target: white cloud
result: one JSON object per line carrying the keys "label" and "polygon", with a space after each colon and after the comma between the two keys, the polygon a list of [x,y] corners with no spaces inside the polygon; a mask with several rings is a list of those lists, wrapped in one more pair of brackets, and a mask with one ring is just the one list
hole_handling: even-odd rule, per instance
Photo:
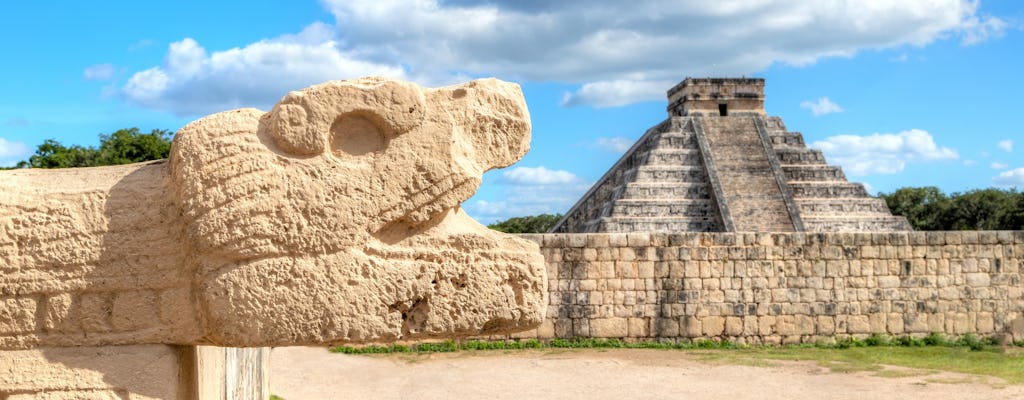
{"label": "white cloud", "polygon": [[1007,139],[1008,140],[1003,140],[998,142],[997,146],[1001,149],[1007,152],[1012,152],[1013,148],[1013,140]]}
{"label": "white cloud", "polygon": [[991,38],[1001,37],[1008,26],[1007,22],[995,17],[973,15],[962,22],[962,29],[963,33],[961,45],[968,46],[985,41]]}
{"label": "white cloud", "polygon": [[510,218],[531,215],[565,213],[592,184],[565,170],[551,170],[541,166],[539,167],[518,167],[501,172],[496,186],[501,192],[498,200],[472,200],[462,205],[472,217],[485,224]]}
{"label": "white cloud", "polygon": [[563,170],[550,170],[542,166],[537,167],[518,167],[502,172],[501,176],[504,183],[524,185],[546,185],[569,184],[581,181],[578,177],[570,172]]}
{"label": "white cloud", "polygon": [[138,72],[124,88],[125,96],[138,104],[180,113],[206,112],[243,105],[268,105],[286,92],[317,81],[373,74],[400,75],[423,84],[435,84],[475,76],[495,76],[509,80],[567,83],[580,88],[564,97],[564,105],[607,107],[665,98],[665,90],[685,76],[733,76],[754,74],[776,63],[805,66],[825,57],[852,56],[861,51],[926,45],[945,38],[958,38],[967,45],[1000,35],[1007,24],[998,18],[979,14],[977,0],[905,0],[901,1],[783,0],[736,1],[666,0],[623,2],[614,0],[572,1],[452,0],[323,0],[336,20],[335,25],[314,24],[298,35],[265,40],[232,49],[208,51],[189,38],[178,42],[168,53],[165,65]]}
{"label": "white cloud", "polygon": [[993,162],[990,164],[990,168],[999,170],[1000,169],[1004,169],[1008,167],[1008,165],[997,161],[998,162]]}
{"label": "white cloud", "polygon": [[1024,188],[1024,167],[1002,172],[992,180],[996,185],[1010,187]]}
{"label": "white cloud", "polygon": [[635,142],[625,137],[614,137],[608,138],[602,137],[595,140],[595,145],[600,148],[609,151],[617,153],[623,153],[631,147]]}
{"label": "white cloud", "polygon": [[823,141],[816,141],[810,144],[810,147],[821,149],[830,162],[841,165],[845,171],[851,175],[880,174],[894,174],[902,171],[908,162],[924,162],[957,159],[958,155],[955,150],[947,147],[939,147],[928,132],[916,128],[896,134],[874,134],[869,136],[841,135],[830,137]]}
{"label": "white cloud", "polygon": [[101,81],[110,80],[114,74],[114,65],[107,63],[103,64],[99,64],[88,67],[83,71],[83,76],[86,80],[97,81]]}
{"label": "white cloud", "polygon": [[13,141],[9,141],[3,138],[0,138],[0,166],[11,166],[18,161],[30,154],[30,150],[28,146],[21,142]]}
{"label": "white cloud", "polygon": [[563,95],[561,105],[567,107],[586,105],[599,108],[615,107],[642,101],[661,99],[665,97],[666,90],[672,86],[675,82],[667,81],[659,81],[655,82],[645,81],[615,80],[617,81],[606,81],[583,84],[581,88],[573,93],[568,92]]}
{"label": "white cloud", "polygon": [[289,91],[327,80],[350,78],[369,75],[404,76],[402,68],[358,59],[339,51],[336,41],[330,40],[333,29],[323,24],[314,24],[299,34],[282,36],[276,39],[257,42],[244,47],[210,53],[191,37],[171,44],[164,65],[135,73],[122,88],[122,95],[132,102],[148,107],[166,110],[179,115],[196,115],[249,106],[267,109]]}
{"label": "white cloud", "polygon": [[971,159],[966,159],[963,161],[963,165],[969,167],[977,165],[979,163],[975,160]]}
{"label": "white cloud", "polygon": [[817,116],[834,113],[838,113],[844,111],[839,105],[831,101],[826,97],[821,97],[815,102],[807,101],[801,102],[800,107],[810,110],[814,116]]}

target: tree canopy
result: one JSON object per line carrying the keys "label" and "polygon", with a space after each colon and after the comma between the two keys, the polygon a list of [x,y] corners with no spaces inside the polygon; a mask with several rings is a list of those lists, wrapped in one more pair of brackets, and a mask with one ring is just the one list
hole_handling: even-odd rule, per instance
{"label": "tree canopy", "polygon": [[488,225],[488,228],[507,233],[545,233],[549,230],[562,218],[562,214],[542,214],[538,215],[521,217],[515,217]]}
{"label": "tree canopy", "polygon": [[138,128],[119,129],[111,134],[101,134],[99,147],[86,147],[78,145],[66,146],[55,140],[48,139],[38,146],[35,153],[26,161],[20,161],[15,168],[65,168],[128,164],[138,162],[167,158],[169,154],[173,133],[166,130],[155,129],[148,133],[141,133]]}
{"label": "tree canopy", "polygon": [[1024,230],[1024,194],[1013,189],[1006,190],[992,188],[972,190],[962,193],[945,194],[935,187],[906,187],[897,190],[890,194],[880,193],[880,197],[885,200],[893,214],[905,216],[916,230]]}

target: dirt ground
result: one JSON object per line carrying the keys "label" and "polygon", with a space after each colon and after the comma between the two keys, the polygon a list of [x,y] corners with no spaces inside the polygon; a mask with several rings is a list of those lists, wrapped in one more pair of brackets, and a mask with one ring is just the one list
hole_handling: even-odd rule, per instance
{"label": "dirt ground", "polygon": [[885,369],[903,377],[877,377],[871,372],[836,373],[809,362],[779,362],[767,367],[703,362],[684,352],[657,350],[570,350],[488,351],[417,355],[335,355],[322,348],[290,347],[274,349],[271,354],[270,392],[289,400],[334,399],[582,399],[590,400],[691,399],[790,399],[794,400],[855,399],[1024,399],[1024,386],[1005,386],[996,379],[949,373],[923,373],[893,367]]}

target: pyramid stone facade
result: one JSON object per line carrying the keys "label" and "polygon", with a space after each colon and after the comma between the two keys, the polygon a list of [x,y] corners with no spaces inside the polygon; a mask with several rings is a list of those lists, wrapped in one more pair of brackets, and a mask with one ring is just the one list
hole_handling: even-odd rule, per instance
{"label": "pyramid stone facade", "polygon": [[610,232],[745,232],[907,231],[912,229],[904,217],[892,215],[883,200],[870,196],[861,184],[848,182],[840,167],[827,164],[821,151],[807,148],[800,133],[787,131],[780,117],[767,116],[764,110],[764,80],[755,78],[727,79],[710,78],[702,79],[688,78],[668,91],[668,119],[648,130],[623,156],[570,210],[551,231],[561,233]]}

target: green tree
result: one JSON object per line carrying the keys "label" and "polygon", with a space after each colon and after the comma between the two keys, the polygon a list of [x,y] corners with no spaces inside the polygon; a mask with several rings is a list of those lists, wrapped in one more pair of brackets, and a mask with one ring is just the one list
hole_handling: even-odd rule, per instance
{"label": "green tree", "polygon": [[488,225],[488,228],[507,233],[545,233],[549,230],[562,218],[562,214],[542,214],[533,216],[515,217]]}
{"label": "green tree", "polygon": [[48,139],[38,146],[36,152],[26,161],[22,161],[17,164],[17,168],[65,168],[128,164],[138,162],[167,158],[169,154],[173,132],[157,129],[145,134],[140,132],[138,128],[130,128],[116,131],[110,134],[100,134],[100,147],[85,147],[77,145],[65,146],[53,139]]}
{"label": "green tree", "polygon": [[169,154],[173,135],[170,131],[156,129],[147,134],[140,133],[138,128],[120,129],[109,135],[100,135],[101,143],[98,152],[97,165],[115,165],[132,163],[167,158]]}
{"label": "green tree", "polygon": [[1013,230],[1024,229],[1024,222],[1022,218],[1024,214],[1024,193],[1019,193],[1014,190],[1003,190],[990,188],[974,190],[961,194],[954,194],[948,214],[949,224],[946,229],[955,230]]}
{"label": "green tree", "polygon": [[950,205],[950,199],[935,186],[927,187],[905,187],[897,190],[891,194],[879,193],[879,197],[884,199],[892,213],[906,217],[915,230],[946,230],[948,223],[948,213]]}
{"label": "green tree", "polygon": [[60,168],[83,167],[95,165],[97,152],[94,148],[75,145],[69,147],[65,146],[53,139],[47,139],[37,147],[35,154],[30,157],[28,161],[22,161],[17,164],[17,168]]}
{"label": "green tree", "polygon": [[1013,189],[1007,190],[993,188],[972,190],[964,193],[954,193],[948,196],[935,187],[906,187],[897,190],[891,194],[882,193],[878,195],[884,199],[892,212],[897,215],[904,215],[916,230],[1024,230],[1024,194]]}

